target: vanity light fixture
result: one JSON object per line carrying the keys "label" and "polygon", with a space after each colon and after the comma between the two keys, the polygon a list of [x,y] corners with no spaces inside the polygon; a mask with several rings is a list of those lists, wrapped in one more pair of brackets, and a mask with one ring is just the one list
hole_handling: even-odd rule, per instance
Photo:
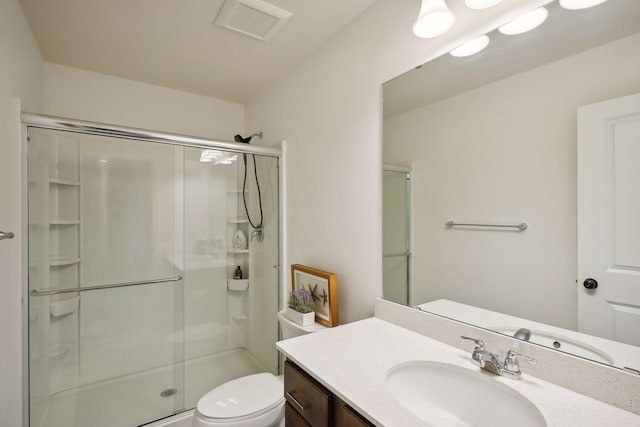
{"label": "vanity light fixture", "polygon": [[571,10],[576,10],[589,8],[603,3],[608,0],[560,0],[559,2],[560,6],[566,9]]}
{"label": "vanity light fixture", "polygon": [[548,15],[548,11],[543,6],[534,10],[524,14],[508,23],[498,28],[499,32],[506,35],[514,35],[523,33],[532,30],[542,24],[546,19]]}
{"label": "vanity light fixture", "polygon": [[413,32],[417,37],[424,38],[433,38],[442,35],[451,28],[455,20],[455,16],[447,6],[444,0],[422,0],[419,16],[413,26]]}
{"label": "vanity light fixture", "polygon": [[465,4],[468,8],[473,9],[483,9],[487,8],[492,7],[502,2],[504,0],[465,0]]}
{"label": "vanity light fixture", "polygon": [[490,41],[489,37],[486,35],[482,35],[482,36],[475,38],[454,49],[449,52],[451,56],[458,57],[464,57],[473,55],[481,51],[486,48]]}

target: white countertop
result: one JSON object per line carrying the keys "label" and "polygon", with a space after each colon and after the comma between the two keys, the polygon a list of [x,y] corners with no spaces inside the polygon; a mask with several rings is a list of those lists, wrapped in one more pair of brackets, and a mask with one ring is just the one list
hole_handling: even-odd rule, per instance
{"label": "white countertop", "polygon": [[[326,387],[376,425],[390,427],[427,426],[427,424],[400,405],[386,388],[385,381],[388,371],[397,364],[413,361],[433,361],[447,363],[477,371],[481,371],[469,361],[471,354],[377,318],[370,318],[328,330],[278,342],[277,348]],[[545,418],[549,427],[622,426],[628,427],[640,426],[640,416],[525,374],[520,381],[494,376],[495,380],[513,388],[536,405]]]}

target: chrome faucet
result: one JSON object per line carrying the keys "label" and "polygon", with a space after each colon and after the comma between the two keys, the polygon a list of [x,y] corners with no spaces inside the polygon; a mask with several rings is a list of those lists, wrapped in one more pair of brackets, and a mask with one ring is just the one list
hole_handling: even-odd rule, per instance
{"label": "chrome faucet", "polygon": [[472,363],[481,368],[494,374],[513,379],[520,379],[522,374],[519,365],[519,359],[523,359],[529,363],[535,364],[536,360],[510,349],[507,353],[504,364],[500,363],[496,354],[487,351],[482,340],[461,336],[462,339],[470,340],[474,342],[476,346],[472,354],[471,359]]}
{"label": "chrome faucet", "polygon": [[525,328],[521,328],[517,330],[513,336],[515,338],[520,339],[525,341],[529,341],[531,337],[532,333],[530,329]]}

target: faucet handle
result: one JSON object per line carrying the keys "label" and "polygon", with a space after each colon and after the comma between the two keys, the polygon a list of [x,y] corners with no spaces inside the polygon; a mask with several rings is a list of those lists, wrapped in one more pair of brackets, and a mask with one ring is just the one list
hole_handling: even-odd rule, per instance
{"label": "faucet handle", "polygon": [[507,353],[504,364],[504,369],[515,373],[519,373],[520,369],[518,359],[522,359],[531,364],[536,364],[537,362],[536,360],[523,354],[519,353],[512,349],[510,349]]}
{"label": "faucet handle", "polygon": [[474,341],[473,342],[475,343],[476,347],[475,351],[476,350],[485,350],[484,343],[482,340],[464,336],[459,337],[466,340]]}

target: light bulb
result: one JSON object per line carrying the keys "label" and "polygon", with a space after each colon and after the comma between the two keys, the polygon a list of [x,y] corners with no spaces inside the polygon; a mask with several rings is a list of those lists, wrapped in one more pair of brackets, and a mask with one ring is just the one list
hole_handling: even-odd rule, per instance
{"label": "light bulb", "polygon": [[417,37],[424,38],[432,38],[443,34],[451,28],[455,20],[455,16],[448,8],[443,0],[422,0],[419,16],[413,26],[413,32]]}
{"label": "light bulb", "polygon": [[559,2],[560,6],[566,9],[572,10],[576,10],[589,8],[603,3],[608,0],[560,0]]}
{"label": "light bulb", "polygon": [[504,0],[465,0],[465,4],[468,8],[473,9],[483,9],[487,8],[492,7],[502,2]]}
{"label": "light bulb", "polygon": [[477,53],[483,50],[489,44],[490,40],[487,35],[483,35],[474,39],[473,39],[454,49],[449,52],[452,56],[457,57],[464,57],[472,55]]}
{"label": "light bulb", "polygon": [[498,28],[499,32],[506,35],[514,35],[523,33],[531,30],[542,24],[546,19],[548,15],[548,11],[544,7],[540,7],[519,17],[504,25]]}

